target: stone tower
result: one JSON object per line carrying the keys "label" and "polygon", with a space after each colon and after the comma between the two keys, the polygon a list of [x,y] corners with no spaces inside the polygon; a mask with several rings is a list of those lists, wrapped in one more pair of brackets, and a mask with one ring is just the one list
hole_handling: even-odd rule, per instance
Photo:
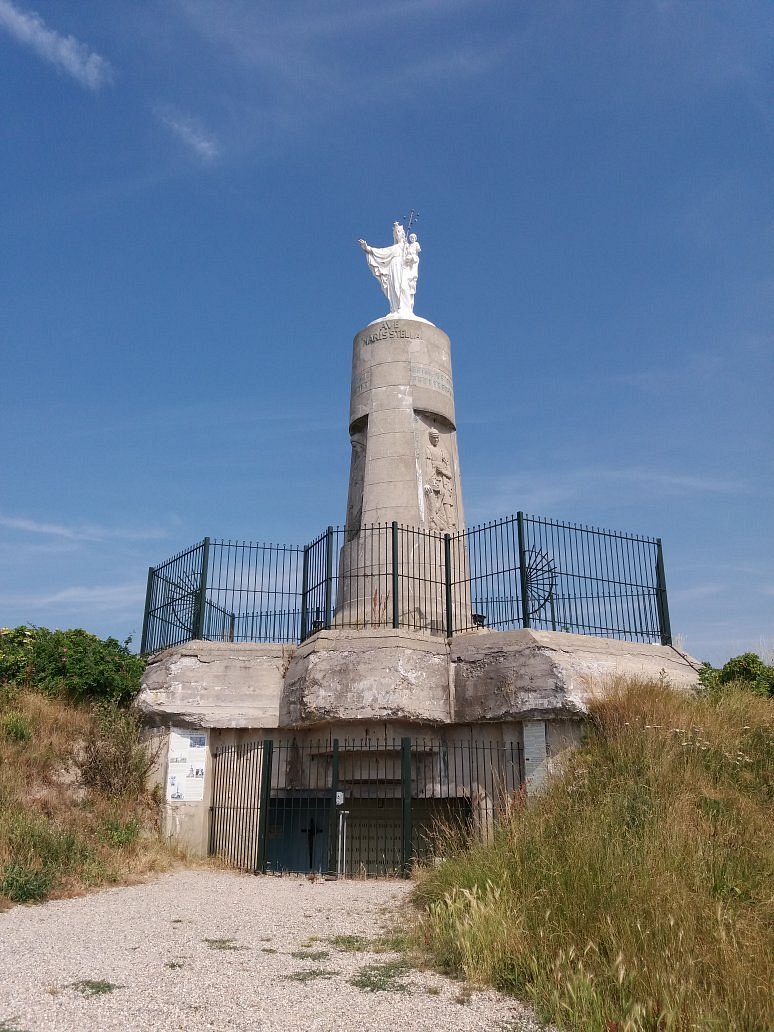
{"label": "stone tower", "polygon": [[370,626],[399,625],[441,633],[448,624],[444,587],[448,570],[467,582],[467,566],[460,538],[447,541],[464,527],[449,337],[442,330],[413,313],[420,249],[415,233],[407,237],[400,223],[393,224],[394,244],[378,249],[360,241],[370,267],[390,304],[390,314],[365,326],[354,338],[349,428],[352,450],[346,518],[346,537],[340,558],[337,614],[343,626]]}
{"label": "stone tower", "polygon": [[349,428],[352,450],[346,522],[349,531],[355,531],[366,525],[393,522],[443,534],[462,530],[464,523],[457,442],[449,336],[425,320],[392,317],[370,324],[354,337]]}

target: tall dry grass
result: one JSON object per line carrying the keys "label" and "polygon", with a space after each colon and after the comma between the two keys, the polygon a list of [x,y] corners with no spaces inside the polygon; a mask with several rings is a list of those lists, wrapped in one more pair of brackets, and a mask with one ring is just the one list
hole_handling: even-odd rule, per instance
{"label": "tall dry grass", "polygon": [[490,845],[472,845],[421,876],[415,891],[422,943],[440,966],[480,984],[490,984],[531,1001],[542,1016],[565,1028],[611,1032],[696,1029],[761,1031],[774,1028],[771,995],[774,972],[771,930],[774,841],[771,810],[774,749],[774,706],[770,701],[730,688],[718,697],[686,697],[656,683],[626,683],[593,704],[588,740],[542,797],[513,811]]}
{"label": "tall dry grass", "polygon": [[[179,856],[160,840],[156,826],[158,806],[146,793],[137,776],[143,759],[130,735],[125,711],[116,710],[114,719],[105,716],[107,711],[4,686],[0,692],[0,905],[74,894],[96,885],[126,881],[170,866]],[[104,779],[94,778],[95,757],[103,759]],[[123,770],[123,787],[115,781],[116,769]]]}

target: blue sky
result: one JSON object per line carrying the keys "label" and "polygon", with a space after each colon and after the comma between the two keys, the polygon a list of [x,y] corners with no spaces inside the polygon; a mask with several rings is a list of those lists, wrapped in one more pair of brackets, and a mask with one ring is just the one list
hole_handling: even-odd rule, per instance
{"label": "blue sky", "polygon": [[344,516],[349,460],[347,421],[352,336],[386,308],[355,241],[388,244],[392,220],[418,208],[422,263],[415,310],[451,335],[466,517],[470,525],[518,510],[663,538],[673,628],[693,655],[718,663],[742,651],[774,648],[773,337],[774,10],[768,2],[433,0],[276,0],[0,0],[0,117],[3,260],[0,264],[0,626],[28,622],[140,638],[146,569],[203,536],[301,543]]}

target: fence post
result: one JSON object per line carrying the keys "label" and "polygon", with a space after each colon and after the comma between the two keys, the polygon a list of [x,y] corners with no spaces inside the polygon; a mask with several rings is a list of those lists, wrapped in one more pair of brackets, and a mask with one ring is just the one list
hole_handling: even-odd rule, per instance
{"label": "fence post", "polygon": [[398,629],[400,625],[399,616],[399,590],[398,567],[398,523],[393,520],[392,525],[392,622],[393,629]]}
{"label": "fence post", "polygon": [[254,873],[265,873],[267,864],[267,851],[268,811],[270,806],[273,750],[273,740],[265,740],[262,744],[261,780],[259,797],[258,844],[255,869]]}
{"label": "fence post", "polygon": [[401,742],[401,859],[402,873],[404,877],[410,877],[412,854],[412,789],[411,766],[411,737],[402,737]]}
{"label": "fence post", "polygon": [[328,874],[338,870],[338,851],[337,847],[338,815],[337,800],[339,773],[339,739],[333,739],[332,746],[331,769],[331,793],[328,838]]}
{"label": "fence post", "polygon": [[324,625],[325,629],[330,629],[332,617],[332,590],[333,568],[333,545],[334,537],[333,526],[328,526],[326,534],[326,569],[325,592],[325,604]]}
{"label": "fence post", "polygon": [[446,623],[446,637],[451,638],[453,634],[453,616],[452,593],[451,558],[451,537],[449,533],[444,534],[445,601]]}
{"label": "fence post", "polygon": [[657,541],[656,570],[658,615],[661,645],[672,645],[671,628],[669,614],[663,557],[662,543],[660,537]]}
{"label": "fence post", "polygon": [[204,639],[205,623],[205,612],[209,557],[210,537],[204,537],[202,544],[202,561],[200,573],[200,580],[195,603],[192,635],[194,640],[200,640]]}
{"label": "fence post", "polygon": [[140,654],[144,655],[148,652],[150,621],[150,614],[154,584],[155,568],[150,567],[148,573],[144,614],[140,650]]}
{"label": "fence post", "polygon": [[304,641],[308,634],[308,578],[309,556],[309,547],[307,544],[303,551],[302,578],[301,606],[300,629],[300,642]]}
{"label": "fence post", "polygon": [[522,625],[525,629],[530,627],[529,588],[526,565],[526,554],[524,524],[524,514],[520,510],[517,514],[517,523],[519,558],[519,571],[521,598],[522,620]]}

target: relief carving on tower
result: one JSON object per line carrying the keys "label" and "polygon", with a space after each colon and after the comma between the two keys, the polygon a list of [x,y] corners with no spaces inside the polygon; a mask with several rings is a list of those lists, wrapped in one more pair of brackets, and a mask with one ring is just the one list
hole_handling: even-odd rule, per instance
{"label": "relief carving on tower", "polygon": [[349,537],[359,532],[362,518],[364,482],[365,470],[367,431],[367,419],[363,419],[356,428],[351,429],[351,443],[352,449],[348,498],[346,520],[346,525]]}
{"label": "relief carving on tower", "polygon": [[456,488],[451,460],[441,440],[441,435],[434,425],[427,430],[424,459],[424,494],[426,518],[429,528],[441,533],[454,532],[457,528]]}

